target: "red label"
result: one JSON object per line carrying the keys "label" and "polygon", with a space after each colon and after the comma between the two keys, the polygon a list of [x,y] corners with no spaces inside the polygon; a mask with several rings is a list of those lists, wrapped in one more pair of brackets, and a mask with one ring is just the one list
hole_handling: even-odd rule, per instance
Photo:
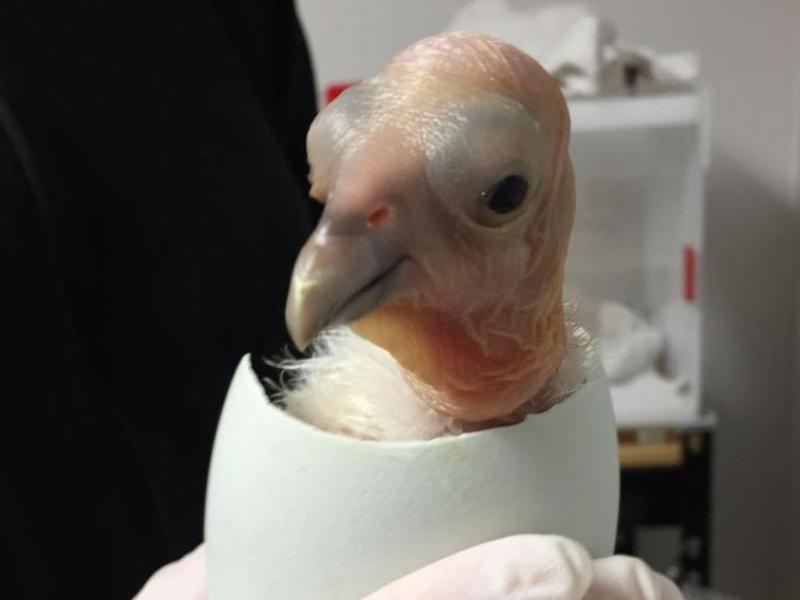
{"label": "red label", "polygon": [[325,90],[325,98],[326,104],[330,103],[334,100],[343,92],[348,88],[355,84],[357,82],[336,82],[328,85]]}
{"label": "red label", "polygon": [[693,302],[696,297],[696,250],[690,245],[685,245],[683,249],[683,272],[684,276],[683,287],[683,294],[686,302]]}

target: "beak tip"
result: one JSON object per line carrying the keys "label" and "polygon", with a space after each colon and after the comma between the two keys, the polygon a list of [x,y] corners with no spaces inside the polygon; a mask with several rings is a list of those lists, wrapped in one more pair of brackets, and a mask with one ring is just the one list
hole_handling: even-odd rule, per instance
{"label": "beak tip", "polygon": [[301,351],[305,351],[319,332],[320,328],[310,321],[306,308],[302,302],[297,303],[290,300],[286,305],[285,321],[288,333],[291,340],[297,349]]}
{"label": "beak tip", "polygon": [[310,341],[303,338],[300,338],[290,333],[290,337],[293,343],[298,350],[302,352],[306,351],[310,345]]}
{"label": "beak tip", "polygon": [[292,319],[288,313],[286,319],[286,323],[289,336],[292,342],[297,349],[304,352],[308,347],[313,337],[302,331],[296,320]]}

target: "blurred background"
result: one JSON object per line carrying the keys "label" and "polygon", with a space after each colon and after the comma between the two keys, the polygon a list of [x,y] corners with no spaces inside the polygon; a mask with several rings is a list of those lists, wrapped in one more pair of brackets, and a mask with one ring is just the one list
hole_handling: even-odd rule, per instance
{"label": "blurred background", "polygon": [[558,77],[569,98],[573,121],[572,151],[578,179],[579,212],[569,261],[568,292],[603,344],[620,430],[623,494],[618,550],[640,555],[683,582],[707,585],[732,598],[800,598],[800,464],[798,458],[800,371],[800,305],[797,287],[800,195],[800,4],[791,0],[756,3],[676,0],[668,3],[597,0],[578,5],[516,0],[409,0],[394,3],[365,0],[298,0],[298,8],[311,48],[321,106],[349,83],[374,75],[393,54],[419,38],[444,30],[462,29],[498,35],[530,52]]}

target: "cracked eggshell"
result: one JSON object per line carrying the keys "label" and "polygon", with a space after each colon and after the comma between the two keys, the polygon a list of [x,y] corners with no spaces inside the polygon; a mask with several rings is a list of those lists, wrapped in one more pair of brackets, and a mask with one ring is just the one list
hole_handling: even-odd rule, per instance
{"label": "cracked eggshell", "polygon": [[217,432],[207,495],[206,532],[210,600],[262,600],[266,598],[316,600],[358,599],[399,577],[454,552],[493,539],[520,533],[556,533],[581,541],[595,558],[612,553],[617,521],[619,475],[616,434],[607,384],[598,366],[586,384],[558,407],[513,426],[427,441],[401,442],[362,441],[314,429],[270,404],[245,355],[230,386]]}

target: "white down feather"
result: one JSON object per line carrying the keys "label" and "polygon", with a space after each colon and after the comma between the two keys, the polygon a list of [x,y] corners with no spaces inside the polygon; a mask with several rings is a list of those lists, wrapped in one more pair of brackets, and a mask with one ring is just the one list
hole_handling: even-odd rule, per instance
{"label": "white down feather", "polygon": [[[459,421],[436,412],[417,396],[404,370],[387,351],[358,336],[345,326],[324,332],[315,342],[310,357],[300,359],[288,358],[276,363],[288,375],[279,383],[269,382],[274,391],[273,400],[283,404],[290,415],[324,430],[369,440],[424,440],[463,432],[463,426]],[[568,323],[568,344],[566,358],[560,370],[545,392],[556,401],[564,400],[585,382],[592,344],[589,334],[575,323]]]}

